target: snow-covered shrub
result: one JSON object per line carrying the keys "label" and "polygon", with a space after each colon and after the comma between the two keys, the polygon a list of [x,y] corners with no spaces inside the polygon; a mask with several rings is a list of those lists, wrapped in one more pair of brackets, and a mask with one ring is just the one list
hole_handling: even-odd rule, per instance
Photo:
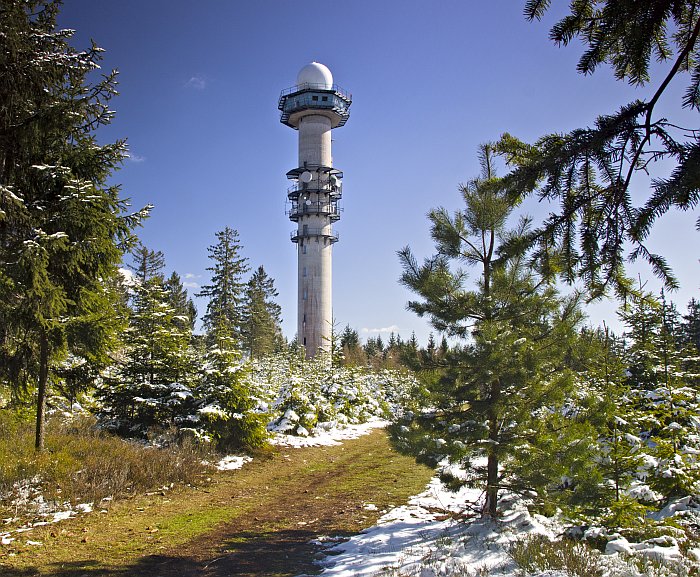
{"label": "snow-covered shrub", "polygon": [[267,437],[266,427],[267,415],[260,410],[262,404],[251,386],[248,366],[240,361],[240,355],[231,345],[231,339],[220,337],[217,345],[210,347],[207,353],[199,385],[196,390],[197,412],[197,423],[193,423],[193,429],[202,435],[213,439],[221,450],[239,449],[252,449],[263,445]]}
{"label": "snow-covered shrub", "polygon": [[291,354],[274,356],[252,362],[251,378],[261,397],[266,397],[271,409],[272,417],[268,428],[273,431],[304,436],[313,432],[314,428],[326,428],[330,426],[362,423],[374,418],[388,418],[398,405],[397,400],[407,390],[415,385],[415,378],[405,373],[387,370],[376,372],[367,368],[334,366],[328,358],[320,357],[309,360]]}

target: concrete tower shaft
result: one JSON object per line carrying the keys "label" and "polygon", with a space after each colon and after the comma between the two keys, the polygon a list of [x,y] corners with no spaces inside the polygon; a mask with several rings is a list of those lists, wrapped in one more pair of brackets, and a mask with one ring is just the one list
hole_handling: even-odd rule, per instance
{"label": "concrete tower shaft", "polygon": [[313,114],[299,118],[298,132],[299,130],[298,147],[298,152],[299,166],[332,166],[331,147],[331,120],[325,116]]}
{"label": "concrete tower shaft", "polygon": [[290,219],[298,224],[290,237],[298,246],[298,312],[297,337],[300,344],[304,345],[308,356],[314,356],[319,350],[329,347],[332,330],[332,245],[339,239],[332,229],[332,223],[339,220],[342,173],[332,167],[331,129],[344,125],[348,118],[352,96],[333,84],[331,72],[322,64],[312,63],[302,68],[297,78],[297,85],[282,92],[278,106],[281,112],[281,122],[299,131],[298,144],[298,167],[286,173],[293,183],[287,194],[291,207],[288,212]]}

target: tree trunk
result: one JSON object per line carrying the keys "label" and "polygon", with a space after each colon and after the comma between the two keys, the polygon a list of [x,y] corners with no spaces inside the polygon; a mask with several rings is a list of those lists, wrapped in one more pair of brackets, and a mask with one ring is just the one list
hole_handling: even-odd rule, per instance
{"label": "tree trunk", "polygon": [[39,374],[37,398],[36,430],[35,443],[35,447],[38,452],[44,450],[45,426],[45,413],[47,390],[48,375],[49,355],[49,346],[47,334],[42,333],[40,339],[40,345]]}
{"label": "tree trunk", "polygon": [[499,436],[499,413],[498,406],[500,401],[501,389],[499,381],[495,381],[492,385],[490,399],[491,405],[489,411],[489,445],[487,463],[487,476],[486,499],[484,507],[484,515],[488,516],[495,520],[497,515],[497,511],[499,480],[499,461],[497,451]]}

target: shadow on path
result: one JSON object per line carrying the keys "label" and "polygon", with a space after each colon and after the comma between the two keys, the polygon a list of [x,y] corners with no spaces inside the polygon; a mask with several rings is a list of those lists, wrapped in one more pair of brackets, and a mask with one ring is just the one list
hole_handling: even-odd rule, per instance
{"label": "shadow on path", "polygon": [[42,572],[35,569],[10,569],[0,566],[0,576],[8,577],[150,577],[291,577],[302,574],[311,575],[319,573],[322,568],[316,561],[325,558],[324,546],[313,540],[318,538],[318,534],[308,530],[283,530],[266,532],[243,532],[223,542],[217,555],[206,558],[180,557],[176,554],[166,555],[152,555],[141,558],[137,563],[114,570],[105,569],[95,560],[82,560],[71,563],[49,564]]}

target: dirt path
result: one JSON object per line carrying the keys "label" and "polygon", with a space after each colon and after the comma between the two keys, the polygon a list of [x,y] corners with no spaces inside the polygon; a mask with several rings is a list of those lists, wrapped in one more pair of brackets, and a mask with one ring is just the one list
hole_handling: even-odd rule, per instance
{"label": "dirt path", "polygon": [[[13,549],[0,551],[0,573],[3,577],[54,576],[61,577],[130,576],[159,577],[288,576],[319,572],[313,560],[323,556],[321,548],[309,542],[320,537],[346,537],[374,524],[382,510],[404,503],[408,497],[421,491],[431,476],[431,471],[394,452],[382,430],[346,443],[341,446],[300,449],[281,449],[269,459],[256,459],[241,470],[217,475],[205,488],[139,498],[116,505],[106,513],[96,513],[33,532]],[[375,505],[379,511],[367,510],[367,504]],[[27,539],[41,545],[27,544]]]}

